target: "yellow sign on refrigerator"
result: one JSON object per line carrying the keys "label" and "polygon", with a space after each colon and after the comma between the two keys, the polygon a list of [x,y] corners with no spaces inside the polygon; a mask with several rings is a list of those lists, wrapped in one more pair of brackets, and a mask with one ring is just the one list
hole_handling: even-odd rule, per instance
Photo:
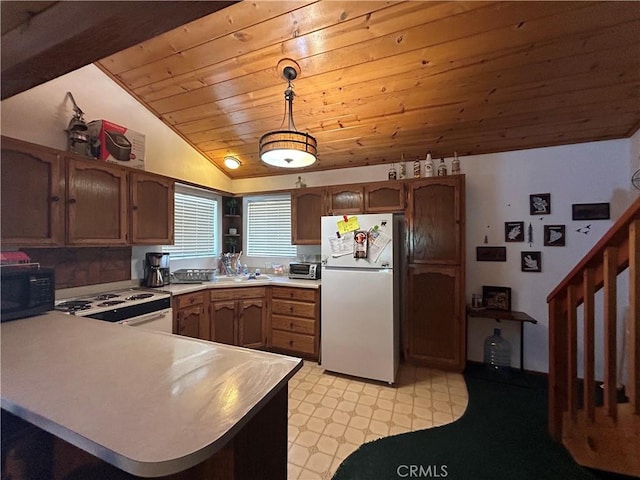
{"label": "yellow sign on refrigerator", "polygon": [[341,221],[337,221],[338,233],[341,235],[350,232],[358,230],[359,228],[358,220],[356,216],[352,216],[347,218],[346,214]]}

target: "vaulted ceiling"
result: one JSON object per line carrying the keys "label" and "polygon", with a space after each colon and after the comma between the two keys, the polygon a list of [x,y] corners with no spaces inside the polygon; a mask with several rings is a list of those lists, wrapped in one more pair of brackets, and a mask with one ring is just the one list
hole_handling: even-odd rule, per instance
{"label": "vaulted ceiling", "polygon": [[[96,64],[181,136],[232,178],[283,174],[291,171],[267,166],[258,158],[258,140],[267,131],[279,129],[283,120],[285,82],[277,65],[282,59],[298,64],[301,72],[294,84],[296,94],[293,107],[296,129],[314,135],[318,142],[318,161],[305,171],[383,164],[424,157],[431,150],[435,158],[496,152],[627,137],[640,127],[640,2],[427,2],[337,1],[258,1],[233,3],[215,12],[100,59]],[[228,170],[222,163],[226,155],[236,156],[243,164],[238,170]]]}

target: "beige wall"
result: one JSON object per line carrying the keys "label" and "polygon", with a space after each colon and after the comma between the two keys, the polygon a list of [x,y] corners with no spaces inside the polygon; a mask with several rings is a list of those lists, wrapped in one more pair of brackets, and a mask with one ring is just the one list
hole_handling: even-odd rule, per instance
{"label": "beige wall", "polygon": [[146,170],[209,187],[226,191],[231,189],[230,179],[184,141],[137,101],[92,64],[5,100],[1,104],[1,134],[62,150],[66,149],[66,128],[73,113],[73,106],[65,92],[70,91],[84,114],[85,121],[105,119],[146,135]]}

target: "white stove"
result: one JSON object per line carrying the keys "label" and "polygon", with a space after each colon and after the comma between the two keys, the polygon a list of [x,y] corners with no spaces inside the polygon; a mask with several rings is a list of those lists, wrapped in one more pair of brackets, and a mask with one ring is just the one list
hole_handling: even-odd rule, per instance
{"label": "white stove", "polygon": [[[74,315],[116,323],[138,326],[171,332],[171,296],[168,292],[139,288],[128,288],[61,300],[55,303],[54,309]],[[157,321],[162,318],[162,322]]]}

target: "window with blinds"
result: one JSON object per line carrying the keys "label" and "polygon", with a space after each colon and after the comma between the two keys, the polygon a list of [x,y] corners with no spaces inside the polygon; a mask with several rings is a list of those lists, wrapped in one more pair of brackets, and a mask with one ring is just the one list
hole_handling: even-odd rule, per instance
{"label": "window with blinds", "polygon": [[296,246],[291,244],[291,199],[289,195],[275,195],[273,196],[253,197],[247,198],[246,218],[247,222],[247,237],[246,242],[248,256],[296,257]]}
{"label": "window with blinds", "polygon": [[174,233],[175,237],[175,245],[163,246],[162,251],[170,253],[171,259],[209,257],[217,255],[216,242],[218,235],[217,227],[218,223],[218,196],[208,191],[184,185],[176,185],[174,201],[175,209]]}

